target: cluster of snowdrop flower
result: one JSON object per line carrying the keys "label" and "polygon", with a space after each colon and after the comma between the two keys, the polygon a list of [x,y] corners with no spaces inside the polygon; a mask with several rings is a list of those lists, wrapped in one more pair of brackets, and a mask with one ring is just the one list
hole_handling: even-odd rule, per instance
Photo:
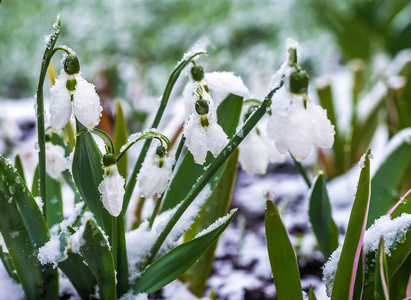
{"label": "cluster of snowdrop flower", "polygon": [[55,83],[50,90],[52,96],[49,109],[51,117],[50,121],[52,130],[55,132],[62,129],[68,122],[73,112],[78,121],[90,131],[99,123],[102,109],[99,97],[96,92],[94,85],[87,82],[82,76],[80,70],[80,65],[77,56],[73,55],[67,55],[63,60],[63,68]]}

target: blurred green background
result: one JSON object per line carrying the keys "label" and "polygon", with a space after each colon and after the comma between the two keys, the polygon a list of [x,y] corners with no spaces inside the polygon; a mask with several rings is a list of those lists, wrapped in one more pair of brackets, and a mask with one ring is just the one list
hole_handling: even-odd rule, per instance
{"label": "blurred green background", "polygon": [[296,39],[304,48],[300,62],[314,76],[327,72],[351,58],[363,58],[370,61],[378,52],[392,56],[402,49],[411,47],[411,2],[407,0],[361,0],[338,1],[312,0],[298,1],[260,0],[256,1],[240,0],[199,1],[177,0],[92,0],[88,1],[72,0],[3,0],[0,7],[0,96],[4,98],[20,98],[34,95],[44,46],[43,36],[49,34],[57,14],[61,15],[63,27],[58,44],[67,44],[78,53],[85,77],[96,82],[100,79],[108,83],[107,92],[113,96],[128,98],[137,97],[141,94],[160,95],[171,70],[186,51],[197,42],[206,44],[210,57],[207,61],[207,71],[233,71],[241,76],[254,93],[263,95],[266,91],[270,76],[284,59],[284,39],[290,37]]}

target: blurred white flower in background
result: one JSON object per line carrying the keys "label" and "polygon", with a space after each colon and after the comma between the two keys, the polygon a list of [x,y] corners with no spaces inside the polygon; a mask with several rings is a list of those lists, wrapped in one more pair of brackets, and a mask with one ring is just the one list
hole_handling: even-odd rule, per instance
{"label": "blurred white flower in background", "polygon": [[63,147],[58,145],[55,145],[50,142],[46,142],[45,146],[46,148],[46,171],[48,175],[54,179],[58,179],[63,171],[67,169],[69,162],[67,158],[65,156],[65,151]]}

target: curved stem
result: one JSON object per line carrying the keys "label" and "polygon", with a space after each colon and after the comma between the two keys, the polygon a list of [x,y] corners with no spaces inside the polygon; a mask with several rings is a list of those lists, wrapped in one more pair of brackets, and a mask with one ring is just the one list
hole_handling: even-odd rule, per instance
{"label": "curved stem", "polygon": [[[115,151],[114,144],[110,137],[109,138],[108,134],[101,130],[97,128],[95,128],[91,131],[89,131],[94,134],[95,134],[101,138],[102,138],[106,147],[108,148],[108,152],[111,154],[116,154],[114,153]],[[76,136],[79,136],[85,133],[85,132],[89,132],[87,129],[83,129],[76,134]]]}
{"label": "curved stem", "polygon": [[45,133],[44,110],[43,88],[46,75],[49,64],[54,53],[53,49],[54,47],[60,32],[61,20],[59,14],[56,21],[53,25],[53,29],[51,35],[43,56],[37,90],[36,99],[36,107],[37,127],[38,137],[39,159],[39,194],[45,204],[43,208],[44,216],[47,219],[46,194],[46,164],[45,141]]}
{"label": "curved stem", "polygon": [[309,188],[311,188],[312,184],[311,180],[306,170],[302,165],[301,163],[297,161],[291,153],[290,153],[293,160],[299,171],[302,176],[308,187]]}
{"label": "curved stem", "polygon": [[[164,91],[163,95],[162,100],[158,109],[154,120],[152,124],[151,128],[157,128],[159,124],[167,104],[173,88],[175,83],[183,69],[197,56],[201,54],[207,54],[204,52],[197,52],[185,59],[180,63],[178,65],[171,75]],[[123,206],[123,210],[126,210],[130,201],[137,180],[136,178],[141,168],[143,162],[145,158],[151,143],[151,140],[146,140],[141,151],[139,156],[136,162],[132,173],[129,178],[124,197]]]}
{"label": "curved stem", "polygon": [[211,179],[219,169],[221,166],[230,156],[263,116],[265,115],[266,111],[271,106],[271,99],[274,93],[282,86],[283,82],[281,82],[279,86],[271,91],[266,97],[261,105],[244,124],[241,132],[243,133],[234,135],[226,146],[215,160],[210,165],[206,172],[201,176],[199,178],[196,183],[184,199],[180,202],[181,204],[164,229],[160,234],[150,251],[141,270],[143,270],[147,265],[152,263],[163,243],[172,229],[179,219],[196,197]]}

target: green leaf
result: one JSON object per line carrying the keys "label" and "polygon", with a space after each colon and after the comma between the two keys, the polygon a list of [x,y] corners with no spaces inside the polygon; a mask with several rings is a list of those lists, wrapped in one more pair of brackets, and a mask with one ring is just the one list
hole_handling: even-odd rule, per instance
{"label": "green leaf", "polygon": [[114,262],[110,250],[109,245],[103,234],[95,222],[91,219],[87,220],[82,238],[85,242],[80,247],[80,252],[84,258],[85,261],[90,268],[97,282],[99,289],[99,294],[101,299],[107,299],[109,300],[116,299],[116,288]]}
{"label": "green leaf", "polygon": [[27,299],[56,299],[58,296],[58,275],[57,270],[48,265],[42,266],[37,258],[37,250],[49,240],[49,233],[44,219],[33,197],[17,172],[4,158],[0,156],[0,229],[12,261],[17,273],[18,278],[24,289]]}
{"label": "green leaf", "polygon": [[161,288],[180,276],[192,265],[196,262],[203,253],[212,245],[216,242],[218,238],[228,226],[232,220],[236,210],[232,210],[217,226],[208,232],[176,247],[147,267],[141,277],[137,279],[133,286],[134,294],[145,293],[151,293]]}
{"label": "green leaf", "polygon": [[[187,152],[184,157],[174,176],[164,197],[163,204],[161,212],[163,212],[173,208],[186,196],[196,182],[198,177],[202,175],[205,171],[204,168],[214,160],[214,158],[209,152],[206,161],[203,166],[195,163],[191,153]],[[243,98],[235,95],[230,94],[219,106],[217,110],[218,122],[230,138],[234,134],[239,122],[242,106]],[[225,166],[219,170],[211,181],[211,191],[217,183],[224,169]],[[186,175],[190,173],[190,177]]]}
{"label": "green leaf", "polygon": [[94,294],[97,282],[92,273],[89,267],[84,264],[84,258],[79,255],[74,253],[70,253],[66,259],[58,264],[59,267],[69,279],[79,294],[82,299],[89,299],[90,295]]}
{"label": "green leaf", "polygon": [[309,286],[309,290],[308,299],[311,300],[317,300],[316,296],[315,295],[314,291],[311,285]]}
{"label": "green leaf", "polygon": [[388,215],[390,215],[391,219],[393,219],[400,216],[404,213],[411,213],[411,190],[409,190],[397,203],[389,212]]}
{"label": "green leaf", "polygon": [[[209,198],[197,217],[189,230],[185,233],[184,240],[186,242],[194,238],[195,235],[205,229],[217,219],[225,215],[229,207],[230,202],[234,186],[237,171],[238,159],[238,151],[236,151],[230,156],[226,167],[217,185],[212,192]],[[190,290],[198,297],[203,297],[206,287],[205,283],[211,271],[214,258],[214,253],[217,246],[217,240],[198,260],[198,261],[185,272],[182,277],[183,280],[188,283]]]}
{"label": "green leaf", "polygon": [[298,264],[294,248],[291,242],[287,231],[282,221],[277,208],[272,200],[268,199],[266,202],[265,223],[266,236],[267,240],[267,248],[274,282],[278,299],[303,299],[302,289],[300,279]]}
{"label": "green leaf", "polygon": [[410,279],[411,271],[411,255],[408,255],[407,259],[404,262],[401,266],[390,278],[389,287],[390,285],[390,299],[405,299],[407,296],[407,292],[408,284]]}
{"label": "green leaf", "polygon": [[321,171],[315,180],[310,196],[309,215],[311,224],[321,250],[326,261],[331,254],[338,246],[338,229],[332,217],[331,207],[327,191],[326,184],[323,173]]}
{"label": "green leaf", "polygon": [[393,138],[386,148],[391,149],[371,179],[371,195],[369,211],[367,222],[367,229],[381,216],[387,213],[394,203],[396,189],[402,180],[406,170],[411,161],[411,145],[409,141],[411,137],[411,130],[408,129],[403,131]]}
{"label": "green leaf", "polygon": [[[115,100],[116,110],[114,128],[114,141],[115,151],[116,155],[118,155],[122,146],[127,143],[128,135],[128,131],[127,124],[122,107],[121,103],[118,99]],[[117,164],[118,169],[123,178],[127,178],[127,172],[128,162],[127,153],[125,153],[122,158]]]}
{"label": "green leaf", "polygon": [[[102,159],[102,155],[95,141],[89,132],[77,137],[76,145],[73,160],[72,172],[75,183],[82,198],[96,218],[97,223],[101,226],[106,233],[110,233],[111,229],[111,223],[112,219],[111,215],[107,212],[102,203],[98,187],[103,178]],[[82,130],[84,127],[77,122],[78,131]]]}
{"label": "green leaf", "polygon": [[24,182],[26,182],[25,176],[24,174],[24,170],[20,156],[21,155],[16,155],[15,160],[15,161],[14,165],[19,175]]}
{"label": "green leaf", "polygon": [[[46,175],[46,204],[48,213],[47,214],[47,220],[46,220],[48,228],[51,228],[55,225],[60,223],[64,218],[63,212],[63,208],[61,188],[61,184],[59,180],[54,179],[47,174]],[[39,170],[37,165],[33,178],[33,182],[32,189],[34,197],[40,196],[39,191],[36,187],[38,183],[39,177]]]}
{"label": "green leaf", "polygon": [[332,293],[331,298],[332,300],[339,299],[352,299],[354,289],[355,277],[363,240],[370,196],[370,164],[369,157],[371,153],[368,149],[364,159],[364,165],[362,168],[353,205],[351,212],[347,230],[339,262],[337,268]]}
{"label": "green leaf", "polygon": [[377,300],[389,300],[389,284],[387,264],[385,251],[384,246],[384,239],[385,238],[381,237],[377,253],[376,266],[375,270],[374,299]]}
{"label": "green leaf", "polygon": [[9,254],[10,253],[3,252],[3,248],[4,247],[0,246],[0,258],[8,274],[11,278],[17,282],[19,282],[19,280],[11,258]]}

